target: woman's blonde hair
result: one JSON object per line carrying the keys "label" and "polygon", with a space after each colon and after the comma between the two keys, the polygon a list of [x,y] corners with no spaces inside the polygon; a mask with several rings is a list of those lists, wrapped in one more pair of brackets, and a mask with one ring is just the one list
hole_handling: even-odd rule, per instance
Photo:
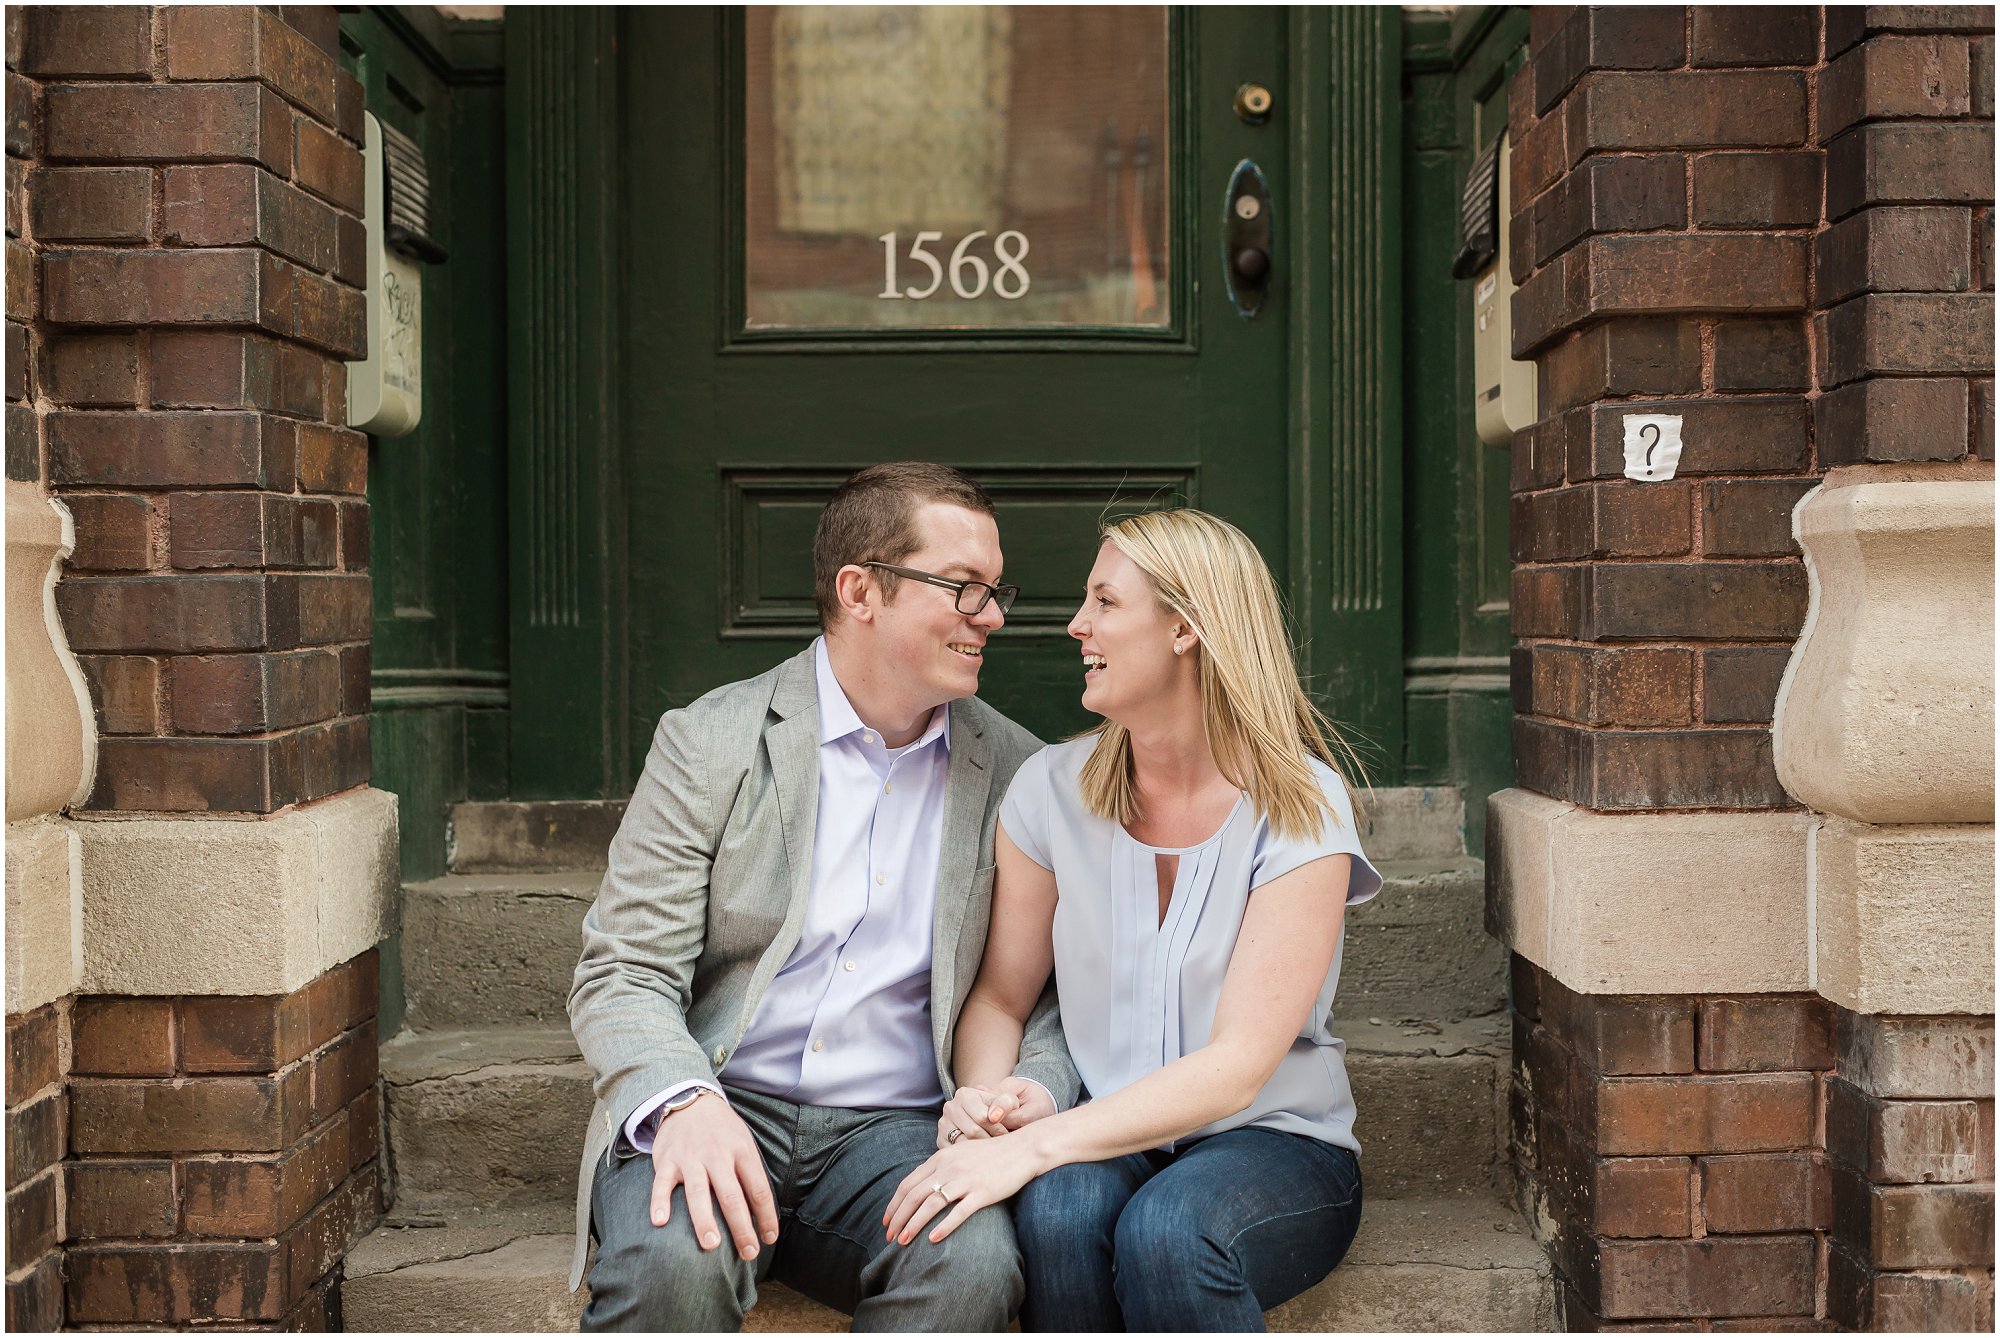
{"label": "woman's blonde hair", "polygon": [[[1326,816],[1335,816],[1306,758],[1309,753],[1351,780],[1363,776],[1356,753],[1302,689],[1278,591],[1261,554],[1239,529],[1214,515],[1188,508],[1140,513],[1104,526],[1100,534],[1150,577],[1161,605],[1188,623],[1199,638],[1198,667],[1205,735],[1214,760],[1225,778],[1247,793],[1280,836],[1307,840],[1321,833]],[[1082,795],[1091,812],[1127,824],[1139,816],[1129,737],[1124,727],[1108,719],[1093,731],[1099,738],[1080,775]]]}

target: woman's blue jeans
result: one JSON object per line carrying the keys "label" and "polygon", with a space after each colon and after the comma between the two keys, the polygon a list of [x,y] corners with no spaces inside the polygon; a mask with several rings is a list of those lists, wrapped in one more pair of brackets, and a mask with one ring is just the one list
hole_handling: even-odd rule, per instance
{"label": "woman's blue jeans", "polygon": [[1263,1331],[1263,1310],[1282,1303],[1323,1279],[1344,1256],[1358,1226],[1363,1192],[1354,1152],[1310,1137],[1258,1128],[1241,1128],[1202,1139],[1171,1152],[1149,1151],[1106,1161],[1065,1165],[1028,1183],[1015,1201],[1015,1225],[1028,1286],[1020,1318],[1023,1331]]}

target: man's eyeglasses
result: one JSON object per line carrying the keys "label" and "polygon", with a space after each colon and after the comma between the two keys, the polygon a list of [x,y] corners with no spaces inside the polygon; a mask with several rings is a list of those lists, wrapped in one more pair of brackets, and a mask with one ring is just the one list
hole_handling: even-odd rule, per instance
{"label": "man's eyeglasses", "polygon": [[1009,611],[1019,594],[1019,587],[1011,585],[996,586],[977,581],[958,581],[916,569],[879,562],[869,561],[858,565],[878,568],[904,578],[955,591],[957,611],[967,617],[976,616],[991,602],[997,602],[1003,615]]}

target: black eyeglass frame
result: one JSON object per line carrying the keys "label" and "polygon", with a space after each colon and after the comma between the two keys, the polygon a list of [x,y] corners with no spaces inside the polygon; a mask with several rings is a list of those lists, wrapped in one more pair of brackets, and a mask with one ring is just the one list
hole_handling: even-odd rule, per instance
{"label": "black eyeglass frame", "polygon": [[[955,594],[955,607],[962,616],[974,617],[983,611],[988,602],[997,602],[1003,615],[1007,614],[1020,593],[1020,587],[1011,585],[993,585],[978,581],[960,581],[916,569],[875,561],[867,561],[857,565],[876,568],[922,583],[953,590]],[[966,590],[976,588],[985,593],[973,610],[963,609],[963,600]]]}

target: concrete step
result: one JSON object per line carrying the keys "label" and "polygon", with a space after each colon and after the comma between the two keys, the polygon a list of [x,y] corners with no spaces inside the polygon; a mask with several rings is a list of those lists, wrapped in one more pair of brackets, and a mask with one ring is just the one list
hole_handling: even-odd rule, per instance
{"label": "concrete step", "polygon": [[[588,1298],[588,1287],[568,1292],[567,1281],[574,1243],[572,1206],[564,1203],[560,1214],[480,1214],[470,1205],[454,1205],[467,1217],[447,1223],[398,1223],[396,1214],[348,1255],[342,1301],[346,1332],[575,1332]],[[777,1283],[766,1283],[744,1325],[745,1332],[846,1332],[848,1318]]]}
{"label": "concrete step", "polygon": [[566,1286],[573,1245],[574,1204],[551,1198],[525,1208],[498,1211],[484,1204],[448,1200],[413,1210],[405,1193],[380,1227],[347,1255],[342,1293],[343,1328],[348,1332],[575,1331],[587,1296],[582,1290],[571,1295]]}
{"label": "concrete step", "polygon": [[[1273,1331],[1551,1331],[1556,1327],[1550,1266],[1517,1217],[1494,1201],[1411,1199],[1367,1204],[1349,1256],[1324,1282],[1266,1314]],[[574,1331],[587,1294],[566,1291],[573,1239],[565,1224],[551,1231],[553,1211],[473,1214],[463,1220],[436,1225],[411,1225],[395,1216],[348,1255],[343,1295],[345,1328],[356,1332]],[[744,1327],[750,1332],[842,1332],[847,1318],[776,1284],[766,1284]]]}
{"label": "concrete step", "polygon": [[627,806],[623,800],[579,800],[575,801],[499,801],[458,803],[449,807],[447,827],[447,866],[456,873],[557,872],[567,870],[603,870],[608,847]]}
{"label": "concrete step", "polygon": [[[403,976],[409,1026],[422,1031],[494,1025],[567,1025],[565,1002],[580,949],[580,923],[597,892],[599,872],[453,875],[405,887],[402,923]],[[1506,956],[1484,929],[1483,865],[1475,859],[1382,861],[1385,885],[1379,897],[1353,910],[1345,949],[1339,999],[1343,1014],[1454,1019],[1498,1013],[1505,1003]]]}
{"label": "concrete step", "polygon": [[[510,1027],[400,1034],[382,1047],[389,1135],[397,1199],[451,1194],[503,1208],[574,1191],[583,1136],[592,1105],[591,1076],[566,1028]],[[1373,1199],[1497,1193],[1503,1173],[1500,1132],[1508,1038],[1499,1018],[1438,1025],[1376,1017],[1339,1025],[1336,1031],[1348,1040],[1346,1063],[1355,1096],[1367,1194]]]}
{"label": "concrete step", "polygon": [[591,1076],[566,1027],[496,1027],[438,1032],[402,1032],[382,1046],[381,1062],[396,1201],[456,1193],[499,1208],[538,1203],[574,1194],[585,1129],[593,1104]]}
{"label": "concrete step", "polygon": [[1515,1213],[1493,1199],[1408,1199],[1366,1202],[1356,1238],[1345,1259],[1328,1278],[1304,1294],[1266,1313],[1271,1331],[1310,1332],[1552,1332],[1558,1330],[1553,1280],[1547,1257]]}
{"label": "concrete step", "polygon": [[456,874],[404,887],[402,959],[408,1025],[420,1031],[487,1025],[541,1025],[567,1027],[566,1000],[581,948],[580,925],[598,890],[601,872]]}
{"label": "concrete step", "polygon": [[[624,801],[586,800],[582,801],[488,801],[454,804],[448,813],[447,848],[449,869],[458,874],[603,870],[607,848],[623,816]],[[1364,846],[1376,861],[1446,859],[1464,855],[1462,794],[1454,787],[1396,787],[1373,790],[1364,795]]]}
{"label": "concrete step", "polygon": [[1378,897],[1351,910],[1344,948],[1337,1006],[1343,1015],[1460,1019],[1500,1013],[1506,1004],[1507,958],[1505,948],[1485,931],[1484,865],[1481,861],[1462,856],[1444,859],[1376,861],[1386,881]]}
{"label": "concrete step", "polygon": [[1365,792],[1360,799],[1364,811],[1362,845],[1376,864],[1388,861],[1456,859],[1465,855],[1463,795],[1456,787],[1386,787]]}
{"label": "concrete step", "polygon": [[1504,1098],[1510,1043],[1505,1016],[1446,1023],[1372,1015],[1363,1019],[1336,1022],[1334,1030],[1346,1042],[1345,1063],[1356,1105],[1355,1133],[1361,1144],[1365,1192],[1371,1201],[1424,1197],[1494,1198],[1505,1185]]}

